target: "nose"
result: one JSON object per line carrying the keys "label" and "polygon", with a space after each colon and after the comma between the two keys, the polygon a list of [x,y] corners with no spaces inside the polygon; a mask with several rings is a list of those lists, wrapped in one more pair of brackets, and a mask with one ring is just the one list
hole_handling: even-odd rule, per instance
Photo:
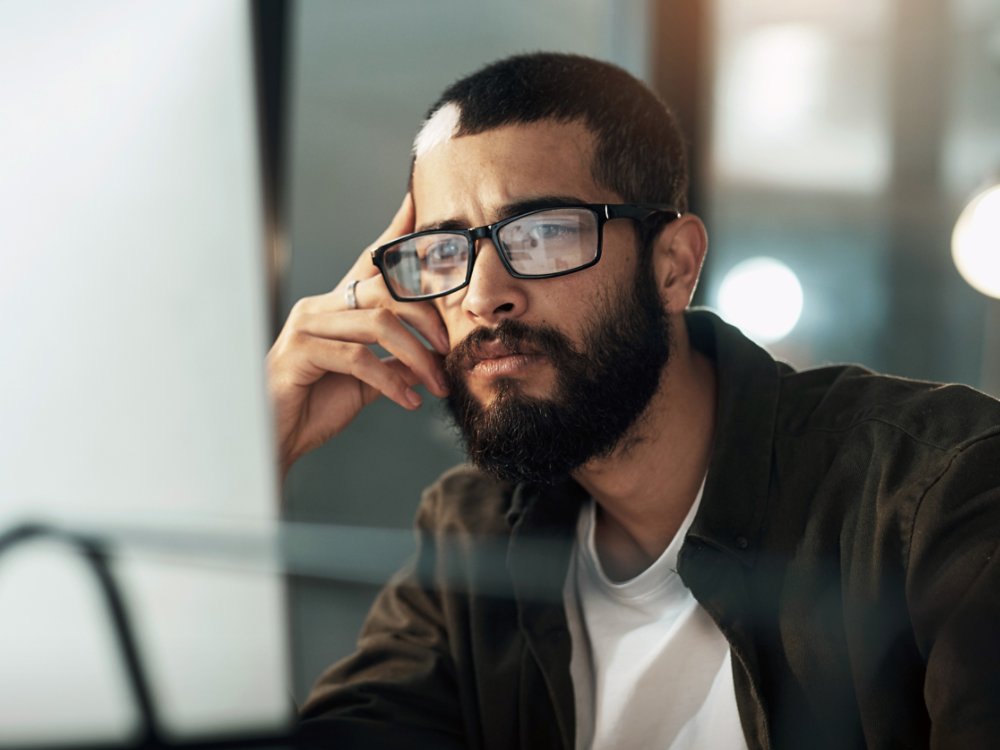
{"label": "nose", "polygon": [[518,318],[527,310],[527,298],[523,286],[525,282],[511,276],[504,266],[497,249],[489,239],[480,239],[476,246],[476,256],[471,278],[462,301],[462,310],[481,325],[492,326],[507,318]]}

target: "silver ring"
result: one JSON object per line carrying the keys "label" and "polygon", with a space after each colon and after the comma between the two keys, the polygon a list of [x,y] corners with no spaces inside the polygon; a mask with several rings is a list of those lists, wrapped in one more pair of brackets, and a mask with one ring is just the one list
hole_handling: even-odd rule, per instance
{"label": "silver ring", "polygon": [[345,295],[346,302],[348,309],[354,310],[358,309],[358,301],[356,295],[356,287],[360,281],[356,279],[349,282]]}

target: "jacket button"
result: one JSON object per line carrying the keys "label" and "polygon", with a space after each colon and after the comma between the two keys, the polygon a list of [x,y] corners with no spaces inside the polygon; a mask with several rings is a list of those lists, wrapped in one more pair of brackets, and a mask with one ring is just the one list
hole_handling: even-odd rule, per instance
{"label": "jacket button", "polygon": [[745,550],[749,547],[749,542],[746,537],[741,535],[736,537],[735,540],[737,547],[741,550]]}

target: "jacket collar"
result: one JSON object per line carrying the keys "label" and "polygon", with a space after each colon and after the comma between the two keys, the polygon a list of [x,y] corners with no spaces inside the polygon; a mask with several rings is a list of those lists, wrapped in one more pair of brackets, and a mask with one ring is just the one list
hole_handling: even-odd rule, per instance
{"label": "jacket collar", "polygon": [[718,397],[713,455],[710,462],[702,502],[688,534],[728,553],[745,565],[754,564],[765,514],[772,465],[773,445],[779,398],[781,366],[769,354],[748,339],[738,330],[707,310],[692,310],[685,315],[692,346],[711,358],[716,366]]}

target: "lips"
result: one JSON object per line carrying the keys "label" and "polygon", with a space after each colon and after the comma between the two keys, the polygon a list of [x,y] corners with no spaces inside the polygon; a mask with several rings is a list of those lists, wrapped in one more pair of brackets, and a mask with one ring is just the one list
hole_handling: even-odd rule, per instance
{"label": "lips", "polygon": [[514,377],[519,377],[527,374],[529,368],[541,361],[542,356],[537,354],[511,353],[504,356],[496,357],[490,357],[477,360],[467,372],[474,377],[490,380],[495,378]]}
{"label": "lips", "polygon": [[523,368],[544,359],[554,363],[562,352],[568,348],[559,332],[542,327],[530,327],[516,320],[504,320],[492,328],[480,327],[473,331],[457,344],[445,358],[444,365],[449,378],[458,381],[473,373],[478,376],[514,375],[520,373]]}
{"label": "lips", "polygon": [[485,361],[502,359],[509,357],[534,355],[539,352],[525,346],[512,348],[496,340],[480,343],[473,348],[467,362],[469,369]]}

